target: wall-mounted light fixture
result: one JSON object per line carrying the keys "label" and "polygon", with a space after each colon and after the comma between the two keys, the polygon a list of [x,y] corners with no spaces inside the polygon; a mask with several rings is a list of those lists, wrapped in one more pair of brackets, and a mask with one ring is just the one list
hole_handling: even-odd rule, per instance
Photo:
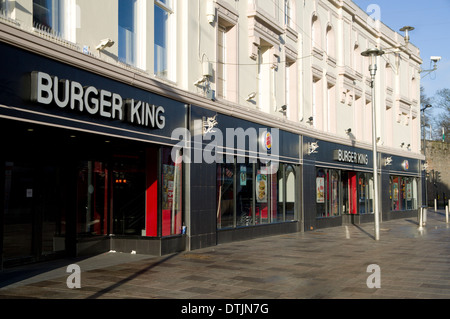
{"label": "wall-mounted light fixture", "polygon": [[213,24],[215,20],[216,12],[216,10],[215,5],[213,0],[208,0],[206,10],[207,20],[209,24]]}
{"label": "wall-mounted light fixture", "polygon": [[108,38],[106,39],[104,39],[99,43],[100,44],[96,46],[96,50],[100,51],[103,50],[108,47],[112,47],[115,43],[114,41]]}
{"label": "wall-mounted light fixture", "polygon": [[314,119],[312,116],[310,117],[309,117],[307,122],[305,123],[310,123],[308,124],[313,125]]}
{"label": "wall-mounted light fixture", "polygon": [[254,99],[256,96],[256,92],[251,92],[253,93],[250,93],[246,99],[246,101],[250,101]]}
{"label": "wall-mounted light fixture", "polygon": [[349,129],[345,130],[346,134],[349,135],[351,134],[352,130],[350,127]]}

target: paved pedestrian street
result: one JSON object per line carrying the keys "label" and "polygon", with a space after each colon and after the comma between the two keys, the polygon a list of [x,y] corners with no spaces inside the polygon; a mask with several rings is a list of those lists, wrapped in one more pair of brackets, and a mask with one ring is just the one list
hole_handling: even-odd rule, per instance
{"label": "paved pedestrian street", "polygon": [[[0,298],[5,299],[37,298],[42,299],[190,299],[262,300],[275,299],[394,299],[398,298],[445,299],[450,298],[450,227],[445,221],[445,213],[429,211],[426,227],[419,229],[416,217],[381,222],[380,240],[375,242],[373,224],[344,226],[301,233],[288,234],[233,243],[160,257],[111,252],[85,259],[70,259],[5,270],[0,273]],[[74,273],[66,271],[69,264],[77,264],[81,272],[79,278],[80,288],[69,288],[68,284],[76,282]]]}

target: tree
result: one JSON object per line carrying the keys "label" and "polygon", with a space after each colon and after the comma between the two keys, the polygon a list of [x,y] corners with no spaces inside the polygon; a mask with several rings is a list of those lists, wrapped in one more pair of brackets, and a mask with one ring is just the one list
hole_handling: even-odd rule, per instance
{"label": "tree", "polygon": [[434,104],[439,111],[438,115],[434,117],[435,128],[439,131],[439,138],[442,139],[445,135],[445,142],[449,142],[448,135],[449,137],[450,119],[450,89],[446,88],[437,91],[434,100]]}
{"label": "tree", "polygon": [[[432,127],[434,125],[431,115],[430,110],[427,111],[421,112],[422,128],[422,138],[426,139],[427,136],[429,136],[426,132],[426,127],[428,127],[431,123]],[[425,108],[428,105],[432,105],[433,103],[433,98],[429,97],[425,94],[425,88],[421,85],[420,90],[421,110]]]}

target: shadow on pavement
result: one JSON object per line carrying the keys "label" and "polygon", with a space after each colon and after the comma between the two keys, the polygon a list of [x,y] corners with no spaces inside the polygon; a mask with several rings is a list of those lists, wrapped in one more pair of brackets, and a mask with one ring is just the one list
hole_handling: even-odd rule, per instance
{"label": "shadow on pavement", "polygon": [[90,296],[85,299],[96,299],[109,292],[134,279],[145,273],[150,270],[162,264],[180,254],[181,253],[176,253],[171,255],[170,255],[161,260],[156,262],[141,270],[126,278],[125,278],[118,282],[112,285],[97,292],[91,296]]}
{"label": "shadow on pavement", "polygon": [[[86,257],[71,258],[67,258],[58,260],[53,260],[45,262],[37,262],[32,264],[21,266],[16,266],[12,268],[7,268],[0,271],[0,289],[11,285],[16,283],[30,279],[34,277],[44,275],[51,272],[59,269],[64,268],[71,264],[79,263],[79,262],[91,257],[86,256]],[[60,273],[64,276],[65,271]]]}

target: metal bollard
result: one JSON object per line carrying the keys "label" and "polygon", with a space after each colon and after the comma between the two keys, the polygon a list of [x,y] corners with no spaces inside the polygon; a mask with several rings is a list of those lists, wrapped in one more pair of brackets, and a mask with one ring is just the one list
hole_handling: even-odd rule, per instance
{"label": "metal bollard", "polygon": [[423,207],[421,207],[419,211],[419,228],[420,230],[423,226]]}
{"label": "metal bollard", "polygon": [[446,222],[448,225],[449,221],[449,207],[447,204],[446,209]]}

